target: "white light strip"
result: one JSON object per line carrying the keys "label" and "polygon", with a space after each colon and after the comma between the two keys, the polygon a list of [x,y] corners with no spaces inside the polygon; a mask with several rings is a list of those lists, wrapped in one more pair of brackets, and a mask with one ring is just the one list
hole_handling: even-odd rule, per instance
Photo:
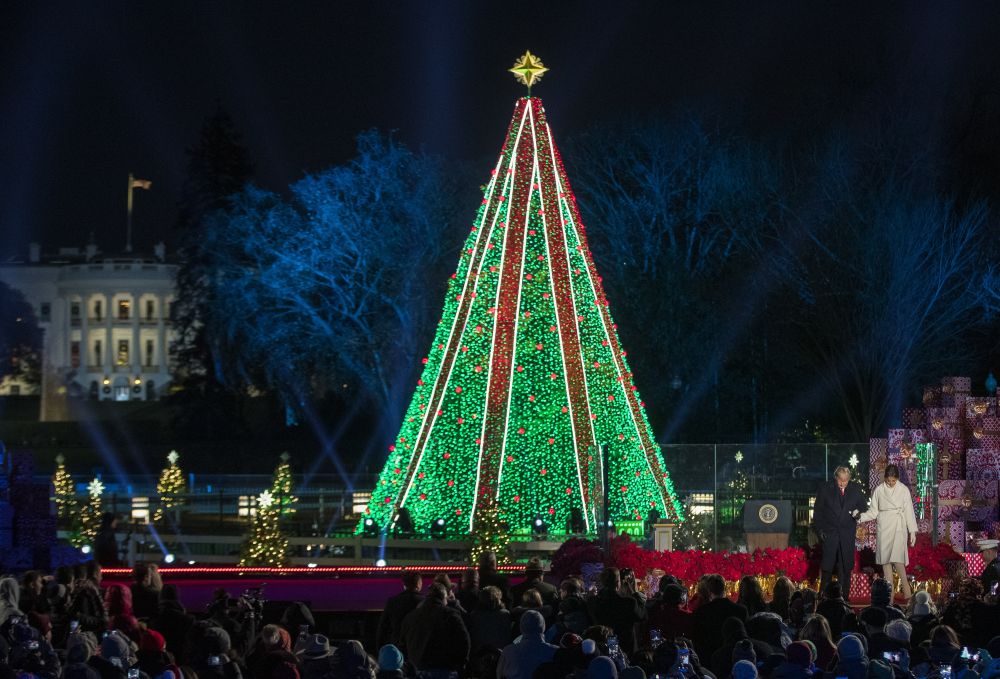
{"label": "white light strip", "polygon": [[[485,433],[488,414],[485,409],[489,401],[490,389],[493,379],[493,353],[497,339],[499,308],[499,300],[507,248],[502,246],[500,263],[493,307],[494,311],[493,328],[490,359],[487,363],[488,369],[486,393],[481,429],[479,451],[476,464],[476,478],[474,486],[472,507],[469,518],[469,530],[472,531],[477,502],[479,485],[481,480],[481,469],[483,453],[486,443]],[[508,174],[509,180],[505,185],[508,197],[507,218],[507,229],[511,228],[510,221],[513,190],[515,183],[518,149],[523,132],[529,106],[526,105],[511,152],[511,157],[508,166],[510,170]],[[505,230],[505,242],[508,231]]]}
{"label": "white light strip", "polygon": [[[414,473],[409,474],[407,486],[398,502],[398,507],[403,507],[416,477],[415,470],[419,467],[426,449],[426,442],[429,438],[437,419],[437,412],[444,396],[445,390],[443,385],[438,394],[432,394],[428,401],[414,445],[417,455],[415,463],[411,455],[411,465],[415,464]],[[462,289],[463,303],[467,300],[470,308],[459,335],[466,330],[473,300],[467,297],[470,284],[474,286],[474,279],[478,279],[478,275],[481,271],[485,253],[480,256],[480,266],[475,277],[470,274],[477,254],[481,252],[485,231],[480,222],[477,228],[477,235],[466,271],[466,276]],[[457,361],[458,351],[452,351],[450,356],[442,356],[442,363],[433,384],[437,385],[440,381],[441,371],[450,360],[447,370],[447,375],[443,384],[447,385]],[[484,211],[484,219],[488,213],[489,205],[492,201],[503,160],[502,152],[497,163],[487,196],[487,211]],[[460,313],[456,311],[448,337],[445,343],[446,351],[451,347],[458,324]],[[486,241],[492,235],[500,210],[500,205],[495,210]],[[505,189],[509,190],[510,179],[509,175],[504,181]],[[523,118],[520,126],[523,130]]]}
{"label": "white light strip", "polygon": [[[634,393],[627,389],[625,382],[627,374],[620,360],[620,356],[615,353],[616,343],[612,341],[609,324],[610,314],[607,307],[598,306],[599,315],[601,319],[601,325],[610,350],[617,374],[621,379],[619,383],[627,403],[635,400]],[[669,498],[665,497],[660,490],[661,485],[649,460],[649,452],[645,448],[643,441],[642,428],[636,417],[631,405],[626,409],[635,429],[647,468],[664,505],[665,511],[670,502]],[[595,299],[598,298],[595,284],[592,278],[591,269],[593,262],[586,252],[580,251],[584,260],[587,279]],[[570,218],[569,223],[575,234],[580,245],[584,245],[583,240],[573,218],[573,213],[568,198],[562,198]],[[556,180],[561,194],[565,195],[557,169],[556,174]],[[557,167],[554,152],[552,158],[555,169]]]}

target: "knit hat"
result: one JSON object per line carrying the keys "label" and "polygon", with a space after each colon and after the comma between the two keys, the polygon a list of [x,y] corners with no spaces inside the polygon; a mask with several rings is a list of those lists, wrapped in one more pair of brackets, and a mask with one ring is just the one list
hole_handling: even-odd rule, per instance
{"label": "knit hat", "polygon": [[587,668],[587,679],[618,679],[618,672],[615,663],[609,658],[605,656],[598,656],[591,661]]}
{"label": "knit hat", "polygon": [[566,632],[560,637],[558,645],[562,648],[566,649],[578,647],[582,644],[583,640],[579,635],[571,632]]}
{"label": "knit hat", "polygon": [[890,638],[903,643],[908,643],[912,632],[912,625],[904,620],[894,620],[888,623],[885,628],[885,632]]}
{"label": "knit hat", "polygon": [[801,640],[801,642],[807,645],[810,651],[810,662],[815,663],[818,658],[818,651],[816,646],[814,642],[810,640],[806,639],[807,640]]}
{"label": "knit hat", "polygon": [[68,664],[79,663],[85,663],[93,656],[97,649],[97,641],[95,636],[90,632],[84,632],[82,633],[74,633],[69,635],[66,642],[66,659]]}
{"label": "knit hat", "polygon": [[871,602],[873,606],[888,606],[892,597],[892,591],[891,586],[888,581],[882,578],[876,578],[871,585]]}
{"label": "knit hat", "polygon": [[743,639],[736,642],[733,649],[730,662],[735,663],[741,660],[746,660],[756,664],[757,659],[755,649],[751,640],[747,639]]}
{"label": "knit hat", "polygon": [[812,652],[808,645],[801,641],[797,641],[788,645],[785,650],[786,659],[790,663],[807,669],[812,663]]}
{"label": "knit hat", "polygon": [[930,593],[925,590],[919,590],[914,593],[913,597],[914,603],[931,604],[932,600]]}
{"label": "knit hat", "polygon": [[925,603],[915,603],[913,607],[913,616],[923,616],[930,615],[931,611],[929,605]]}
{"label": "knit hat", "polygon": [[541,614],[535,610],[528,610],[523,613],[520,620],[520,630],[522,635],[534,635],[543,634],[545,630],[545,621]]}
{"label": "knit hat", "polygon": [[888,617],[884,609],[872,606],[867,608],[862,611],[859,618],[861,622],[874,627],[879,628],[885,627]]}
{"label": "knit hat", "polygon": [[841,638],[837,645],[837,653],[841,661],[860,660],[865,657],[865,652],[861,641],[858,636],[851,634]]}
{"label": "knit hat", "polygon": [[127,641],[124,636],[119,633],[113,632],[103,638],[100,648],[101,650],[101,656],[105,659],[110,661],[115,658],[119,658],[127,662],[129,657],[129,646]]}
{"label": "knit hat", "polygon": [[211,626],[203,630],[199,645],[202,652],[206,655],[222,655],[228,653],[231,647],[231,640],[227,631],[221,627]]}
{"label": "knit hat", "polygon": [[746,660],[741,660],[733,665],[731,672],[732,679],[757,679],[758,675],[756,666],[752,663]]}
{"label": "knit hat", "polygon": [[596,651],[596,642],[591,639],[584,639],[581,643],[581,651],[584,656],[589,656],[593,655]]}
{"label": "knit hat", "polygon": [[668,605],[678,605],[683,601],[686,590],[681,586],[677,584],[668,584],[661,590],[661,594],[663,602]]}
{"label": "knit hat", "polygon": [[329,657],[332,653],[328,638],[321,634],[313,634],[308,636],[304,645],[297,653],[304,659],[317,659]]}
{"label": "knit hat", "polygon": [[165,638],[158,631],[151,629],[147,629],[141,632],[139,642],[139,649],[146,652],[158,653],[164,651],[166,646]]}
{"label": "knit hat", "polygon": [[386,644],[379,649],[378,658],[378,663],[380,671],[393,671],[402,669],[404,658],[400,650],[394,644]]}

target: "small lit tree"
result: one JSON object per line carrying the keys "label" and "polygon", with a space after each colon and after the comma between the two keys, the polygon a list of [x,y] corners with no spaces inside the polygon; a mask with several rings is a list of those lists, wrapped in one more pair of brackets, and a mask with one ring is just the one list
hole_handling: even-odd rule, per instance
{"label": "small lit tree", "polygon": [[473,536],[473,545],[470,556],[470,563],[478,564],[483,552],[493,551],[501,563],[506,559],[509,540],[509,528],[501,519],[498,506],[494,501],[484,509]]}
{"label": "small lit tree", "polygon": [[292,494],[293,484],[292,472],[289,462],[290,456],[287,452],[283,452],[280,457],[280,461],[274,472],[274,476],[270,492],[274,502],[278,505],[276,509],[279,515],[291,514],[295,511],[293,506],[299,499]]}
{"label": "small lit tree", "polygon": [[88,485],[88,492],[89,498],[87,502],[82,508],[80,513],[79,530],[75,532],[71,541],[74,545],[79,546],[92,543],[96,537],[100,527],[103,510],[103,499],[104,485],[99,478],[94,478]]}
{"label": "small lit tree", "polygon": [[56,457],[57,467],[52,479],[57,510],[57,514],[60,519],[71,519],[77,515],[77,502],[75,496],[75,487],[72,478],[65,465],[65,457],[61,453]]}
{"label": "small lit tree", "polygon": [[705,550],[709,545],[710,541],[708,528],[714,517],[708,513],[695,513],[694,508],[694,495],[689,495],[684,502],[684,509],[685,521],[678,526],[674,533],[673,540],[673,547],[678,550]]}
{"label": "small lit tree", "polygon": [[157,486],[157,492],[159,496],[159,504],[154,515],[154,522],[162,520],[166,511],[182,505],[184,500],[183,496],[186,491],[186,483],[181,469],[177,463],[179,459],[178,451],[173,450],[167,455],[168,465],[162,471]]}
{"label": "small lit tree", "polygon": [[274,567],[284,565],[287,560],[288,541],[282,532],[280,524],[280,510],[275,499],[269,490],[264,490],[257,499],[256,509],[251,515],[251,533],[243,544],[240,566],[261,566]]}

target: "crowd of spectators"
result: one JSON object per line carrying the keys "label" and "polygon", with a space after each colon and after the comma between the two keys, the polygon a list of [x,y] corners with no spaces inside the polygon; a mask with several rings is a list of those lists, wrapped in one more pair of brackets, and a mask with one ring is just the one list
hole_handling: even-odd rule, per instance
{"label": "crowd of spectators", "polygon": [[852,606],[837,580],[820,594],[778,577],[769,601],[756,578],[747,576],[732,585],[715,573],[702,576],[690,600],[687,587],[670,575],[661,577],[656,595],[646,598],[627,569],[605,568],[597,586],[588,591],[577,577],[550,584],[539,561],[530,561],[524,579],[512,586],[489,553],[476,569],[467,569],[457,587],[442,573],[426,584],[418,573],[405,571],[401,591],[386,602],[369,649],[359,640],[331,639],[318,632],[312,612],[302,603],[290,604],[276,621],[262,619],[262,608],[252,595],[235,598],[220,590],[206,611],[188,612],[181,603],[175,586],[163,584],[155,565],[139,564],[131,584],[103,583],[97,562],[62,568],[50,575],[32,571],[0,579],[0,677],[134,679],[251,678],[418,679],[642,679],[655,676],[682,679],[1000,679],[1000,606],[980,579],[966,579],[954,594],[936,603],[926,591],[918,591],[904,607],[895,604],[887,581],[874,579],[869,606]]}

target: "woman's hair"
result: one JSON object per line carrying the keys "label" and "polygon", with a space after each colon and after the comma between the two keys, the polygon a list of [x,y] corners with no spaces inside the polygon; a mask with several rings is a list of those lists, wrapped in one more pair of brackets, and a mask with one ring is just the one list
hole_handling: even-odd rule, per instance
{"label": "woman's hair", "polygon": [[799,640],[808,640],[815,644],[820,641],[825,641],[833,645],[832,633],[827,619],[823,615],[815,614],[808,618],[800,631],[798,636]]}
{"label": "woman's hair", "polygon": [[479,590],[478,598],[480,606],[487,610],[499,610],[504,609],[501,590],[494,586],[488,586]]}
{"label": "woman's hair", "polygon": [[708,583],[709,574],[703,574],[699,579],[697,583],[696,592],[697,596],[703,601],[707,600],[710,595]]}
{"label": "woman's hair", "polygon": [[959,648],[959,639],[954,629],[947,625],[938,625],[932,629],[929,636],[932,646],[947,646]]}
{"label": "woman's hair", "polygon": [[123,616],[127,617],[133,615],[132,599],[132,595],[129,588],[119,583],[114,583],[107,588],[105,592],[105,605],[107,612],[110,616]]}
{"label": "woman's hair", "polygon": [[532,588],[525,591],[522,595],[521,605],[530,608],[542,608],[543,602],[540,594],[537,589]]}
{"label": "woman's hair", "polygon": [[785,576],[781,576],[776,579],[773,590],[773,595],[770,610],[778,614],[784,619],[789,619],[789,607],[791,598],[795,591],[795,587],[791,580]]}
{"label": "woman's hair", "polygon": [[739,580],[738,591],[738,598],[737,603],[745,605],[749,609],[756,611],[762,610],[766,608],[763,596],[763,592],[759,582],[755,576],[749,575],[745,575]]}
{"label": "woman's hair", "polygon": [[884,471],[884,479],[894,478],[899,479],[900,475],[898,467],[893,464],[889,464],[891,465],[887,465]]}

